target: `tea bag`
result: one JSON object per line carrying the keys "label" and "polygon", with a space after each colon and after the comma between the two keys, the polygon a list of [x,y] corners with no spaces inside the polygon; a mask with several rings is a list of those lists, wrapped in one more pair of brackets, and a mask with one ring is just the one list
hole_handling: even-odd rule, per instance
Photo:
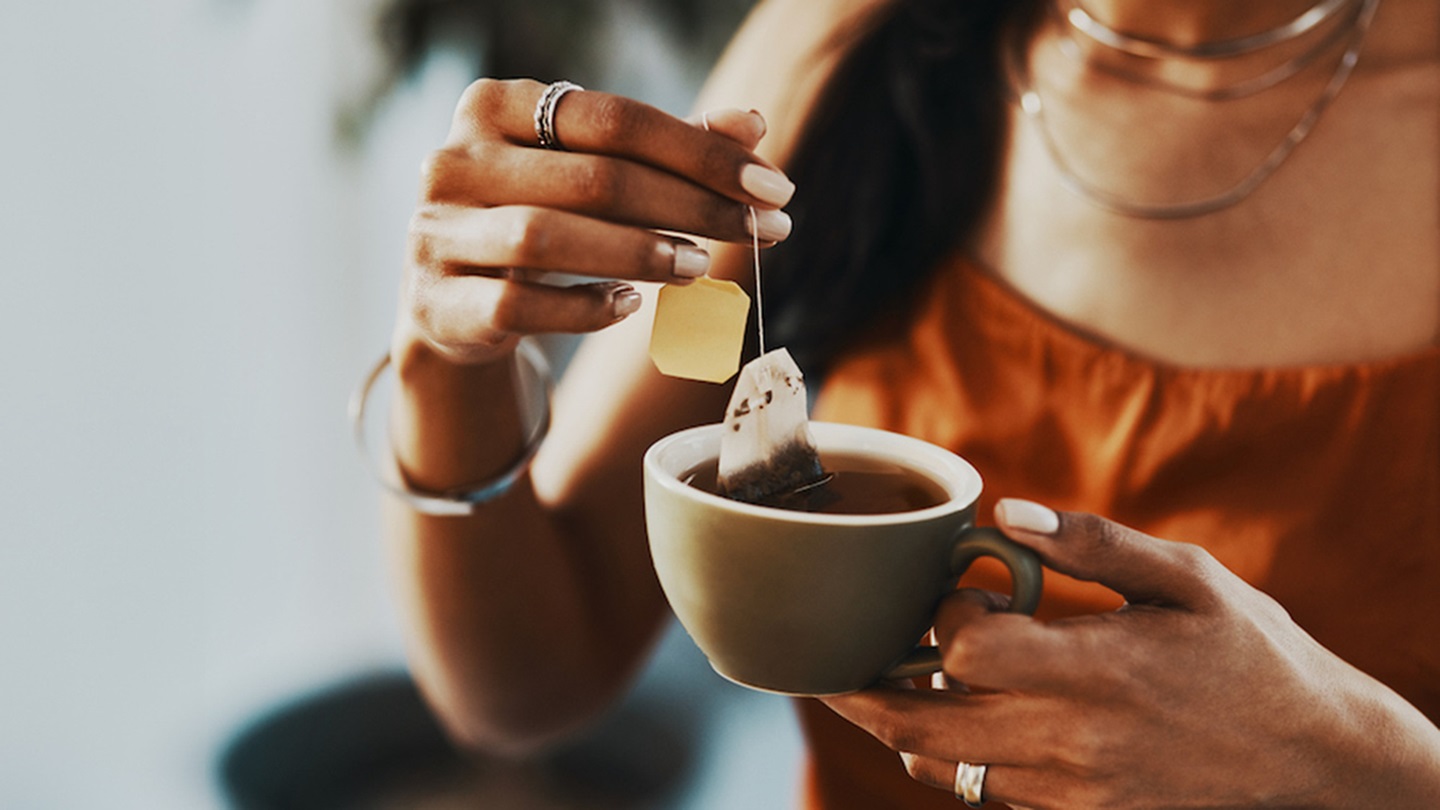
{"label": "tea bag", "polygon": [[822,484],[826,480],[808,421],[806,389],[800,369],[786,349],[780,348],[760,356],[746,364],[741,370],[725,416],[719,458],[718,482],[721,493],[734,499],[750,502],[771,502]]}

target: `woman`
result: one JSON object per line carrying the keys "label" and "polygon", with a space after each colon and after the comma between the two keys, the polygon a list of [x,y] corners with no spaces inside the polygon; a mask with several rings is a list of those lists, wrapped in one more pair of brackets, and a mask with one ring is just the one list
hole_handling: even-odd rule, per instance
{"label": "woman", "polygon": [[[788,345],[822,386],[815,415],[912,433],[960,452],[985,473],[996,523],[1055,570],[1037,620],[996,612],[1004,580],[984,570],[942,604],[936,622],[946,689],[882,687],[799,706],[812,751],[805,796],[809,807],[920,807],[980,798],[1025,807],[1440,807],[1440,587],[1440,46],[1440,6],[1428,0],[1188,0],[985,0],[767,0],[749,18],[687,122],[600,92],[571,91],[552,104],[554,148],[539,148],[535,115],[547,88],[532,81],[478,81],[461,100],[448,141],[427,163],[391,356],[401,382],[391,423],[395,454],[413,489],[437,493],[492,480],[526,450],[513,370],[521,335],[592,331],[561,385],[551,431],[525,477],[467,517],[432,517],[392,502],[387,519],[413,639],[413,671],[453,734],[474,745],[523,750],[568,731],[609,704],[639,666],[665,614],[643,539],[638,458],[656,437],[720,417],[725,389],[660,377],[646,359],[650,296],[630,282],[685,283],[701,274],[748,280],[750,221],[773,250],[765,287],[771,343]],[[616,279],[567,289],[534,283],[546,271]],[[700,234],[710,250],[657,232]]]}

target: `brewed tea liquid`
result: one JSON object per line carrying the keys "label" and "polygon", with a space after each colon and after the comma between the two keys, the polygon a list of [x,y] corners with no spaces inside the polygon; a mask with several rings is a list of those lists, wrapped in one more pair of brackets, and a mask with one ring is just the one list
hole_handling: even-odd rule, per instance
{"label": "brewed tea liquid", "polygon": [[[829,476],[824,483],[764,501],[761,505],[818,513],[839,514],[882,514],[920,510],[941,504],[950,499],[947,491],[932,479],[905,467],[868,456],[821,452],[822,467]],[[711,493],[719,494],[717,483],[718,460],[710,459],[681,476],[682,481]]]}

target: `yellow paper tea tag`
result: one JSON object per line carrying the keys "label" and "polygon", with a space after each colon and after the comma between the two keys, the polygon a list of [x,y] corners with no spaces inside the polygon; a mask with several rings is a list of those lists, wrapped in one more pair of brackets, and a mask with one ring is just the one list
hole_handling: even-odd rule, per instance
{"label": "yellow paper tea tag", "polygon": [[659,291],[650,348],[651,359],[659,371],[668,376],[720,383],[732,377],[738,369],[750,305],[749,297],[740,286],[732,282],[715,280],[706,276],[686,286],[667,285]]}

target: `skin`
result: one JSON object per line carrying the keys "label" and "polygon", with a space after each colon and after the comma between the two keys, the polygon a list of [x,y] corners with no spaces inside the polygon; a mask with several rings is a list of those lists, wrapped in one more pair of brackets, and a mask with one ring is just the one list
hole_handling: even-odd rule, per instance
{"label": "skin", "polygon": [[[1440,119],[1439,10],[1434,3],[1384,0],[1357,70],[1310,136],[1260,188],[1241,203],[1207,217],[1174,221],[1143,221],[1110,214],[1066,190],[1034,131],[1017,110],[1002,190],[973,252],[985,266],[1038,306],[1105,341],[1162,361],[1197,366],[1278,366],[1359,362],[1408,354],[1435,345],[1440,334]],[[1055,30],[1046,28],[1031,47],[1031,64],[1063,148],[1080,173],[1125,196],[1142,200],[1189,199],[1230,186],[1257,165],[1308,108],[1333,71],[1334,59],[1252,98],[1216,103],[1177,99],[1074,63],[1057,50]],[[1185,22],[1181,7],[1270,7],[1270,3],[1093,3],[1094,14],[1114,8],[1147,32],[1167,23],[1172,12]],[[1187,164],[1214,144],[1221,157],[1207,165],[1219,183]],[[1173,79],[1203,87],[1211,80],[1203,65]],[[1229,38],[1257,28],[1219,26],[1203,38]],[[1257,26],[1266,29],[1293,15],[1288,7]],[[1255,64],[1245,64],[1243,75],[1259,73]]]}
{"label": "skin", "polygon": [[[490,477],[518,454],[523,436],[515,409],[512,347],[520,334],[543,330],[582,332],[606,328],[617,322],[617,281],[558,290],[491,271],[510,262],[535,270],[587,270],[622,279],[685,281],[672,278],[674,241],[615,219],[739,240],[749,203],[761,203],[738,189],[741,168],[758,160],[748,149],[764,132],[761,117],[738,110],[709,114],[710,132],[630,101],[596,93],[573,93],[560,104],[557,126],[571,154],[533,149],[530,112],[544,87],[539,83],[481,81],[461,100],[449,144],[427,163],[422,205],[411,223],[411,254],[391,356],[402,384],[393,406],[392,441],[405,474],[419,487],[446,488]],[[648,363],[643,311],[623,328],[609,328],[583,347],[555,398],[552,432],[529,472],[509,494],[469,517],[432,517],[387,502],[387,533],[409,625],[415,674],[454,736],[470,743],[511,750],[527,750],[575,727],[609,704],[642,658],[665,612],[644,539],[639,490],[639,455],[653,439],[724,409],[722,388],[662,378]],[[669,156],[581,156],[587,125],[595,126],[597,148],[624,154],[627,136],[605,131],[605,121],[618,128],[633,127],[637,144],[685,139]],[[636,197],[614,193],[620,184],[653,184],[640,208],[621,213]],[[610,210],[610,222],[577,215],[577,210]],[[522,192],[529,206],[492,205]]]}
{"label": "skin", "polygon": [[[710,128],[599,92],[568,94],[555,119],[566,153],[536,149],[531,118],[542,84],[480,81],[461,98],[447,142],[426,162],[391,353],[401,382],[392,413],[395,454],[413,483],[436,490],[487,479],[519,453],[522,431],[511,379],[518,336],[544,332],[591,332],[556,396],[553,430],[526,479],[471,517],[425,517],[388,502],[385,523],[418,681],[455,738],[473,745],[522,753],[577,728],[617,697],[643,659],[666,612],[645,548],[638,459],[652,441],[679,428],[718,419],[726,389],[658,376],[645,356],[654,281],[675,282],[679,242],[654,230],[709,238],[711,275],[745,281],[749,274],[747,204],[763,213],[772,239],[784,238],[783,189],[759,197],[741,185],[747,166],[784,166],[817,89],[837,58],[828,35],[874,0],[764,2],[731,48],[700,102]],[[1130,601],[1119,613],[1048,624],[993,612],[995,597],[960,591],[943,605],[936,628],[952,689],[926,692],[884,686],[828,701],[831,707],[898,751],[915,779],[951,791],[957,761],[991,763],[986,795],[1032,807],[1436,806],[1440,791],[1440,731],[1392,692],[1317,645],[1272,602],[1191,544],[1149,538],[1095,516],[1065,513],[1046,531],[1008,521],[1003,509],[996,521],[1054,569],[1112,586]],[[1352,82],[1307,143],[1251,198],[1211,217],[1163,224],[1115,217],[1067,194],[1027,123],[1015,120],[1001,189],[970,253],[1000,279],[1078,329],[1162,361],[1208,366],[1353,362],[1426,350],[1440,336],[1440,45],[1440,7],[1429,0],[1386,0]],[[1286,83],[1253,102],[1178,105],[1156,117],[1156,96],[1059,55],[1043,29],[1027,51],[1065,142],[1085,144],[1077,169],[1136,182],[1139,196],[1205,179],[1171,158],[1207,138],[1223,144],[1243,176],[1314,98],[1315,80]],[[1091,13],[1127,30],[1184,41],[1238,35],[1278,24],[1306,3],[1090,1]],[[538,285],[548,271],[581,272],[613,280],[565,289]],[[1195,69],[1170,78],[1201,84],[1225,78]]]}
{"label": "skin", "polygon": [[1197,546],[1157,539],[1090,514],[1060,513],[1055,531],[1037,531],[1010,517],[1018,501],[1004,500],[997,509],[997,523],[1008,535],[1037,552],[1047,568],[1112,588],[1127,599],[1120,611],[1045,623],[1001,610],[1005,597],[972,590],[956,591],[940,607],[934,628],[945,666],[936,691],[886,685],[824,702],[898,752],[912,778],[942,790],[953,791],[958,761],[986,763],[985,796],[1021,808],[1432,807],[1440,793],[1440,734],[1428,719],[1380,684],[1330,653],[1298,627],[1278,603],[1240,580]]}

